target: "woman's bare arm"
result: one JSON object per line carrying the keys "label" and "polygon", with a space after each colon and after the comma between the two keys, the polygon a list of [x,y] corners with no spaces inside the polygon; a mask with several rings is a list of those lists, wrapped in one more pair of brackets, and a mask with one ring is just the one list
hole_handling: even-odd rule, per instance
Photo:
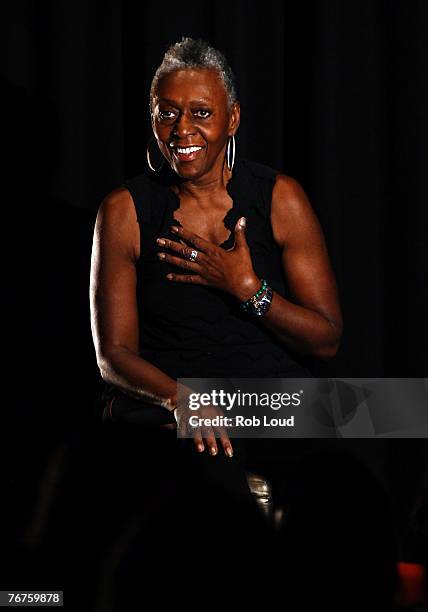
{"label": "woman's bare arm", "polygon": [[119,189],[112,192],[102,203],[98,212],[94,233],[92,253],[90,287],[91,329],[96,352],[97,363],[104,380],[139,398],[146,397],[168,408],[174,408],[176,400],[177,382],[138,354],[139,342],[138,310],[136,299],[136,263],[139,240],[139,228],[131,195],[126,189]]}
{"label": "woman's bare arm", "polygon": [[[177,408],[177,382],[152,364],[139,356],[139,328],[136,292],[136,261],[138,257],[139,241],[139,229],[131,196],[127,190],[121,189],[113,192],[103,201],[98,212],[94,233],[91,268],[90,294],[91,314],[91,325],[98,365],[103,379],[137,398],[146,397],[170,410]],[[219,451],[213,430],[203,436],[199,430],[195,430],[193,437],[196,448],[200,453],[205,450],[205,441],[210,453],[214,455]],[[226,433],[220,431],[220,440],[224,451],[229,457],[233,455],[232,445]],[[175,414],[177,422],[186,421],[186,406],[180,405]]]}
{"label": "woman's bare arm", "polygon": [[303,190],[295,179],[279,174],[273,192],[271,214],[272,229],[275,240],[282,250],[282,262],[285,275],[293,298],[293,303],[275,292],[268,312],[260,320],[286,344],[298,353],[310,355],[327,360],[336,354],[342,333],[342,318],[335,278],[330,263],[322,230],[314,212]]}

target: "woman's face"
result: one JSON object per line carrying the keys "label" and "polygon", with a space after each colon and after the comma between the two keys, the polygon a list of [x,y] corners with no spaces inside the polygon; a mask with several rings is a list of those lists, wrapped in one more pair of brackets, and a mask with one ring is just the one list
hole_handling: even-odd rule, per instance
{"label": "woman's face", "polygon": [[215,70],[205,69],[187,69],[172,72],[161,78],[153,102],[152,128],[161,152],[177,174],[183,178],[196,179],[210,173],[221,172],[223,165],[228,136],[235,133],[239,125],[239,103],[235,103],[229,113],[225,86]]}

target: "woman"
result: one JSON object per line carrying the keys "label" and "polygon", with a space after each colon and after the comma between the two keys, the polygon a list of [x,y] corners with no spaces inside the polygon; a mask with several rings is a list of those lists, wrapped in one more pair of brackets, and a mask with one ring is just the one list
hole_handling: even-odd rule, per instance
{"label": "woman", "polygon": [[[150,106],[153,133],[163,158],[160,170],[144,174],[108,195],[99,209],[94,238],[91,291],[92,301],[92,327],[99,368],[105,381],[131,394],[173,411],[176,406],[176,377],[256,377],[307,376],[307,371],[299,362],[299,355],[328,359],[336,353],[343,327],[335,282],[320,225],[301,187],[296,181],[269,168],[235,156],[235,138],[240,122],[240,109],[232,73],[223,56],[203,42],[185,39],[168,50],[151,83]],[[239,307],[261,289],[263,277],[268,283],[259,299],[264,300],[261,312],[242,311]],[[219,450],[213,436],[207,441],[196,440],[198,452],[208,448],[213,455]],[[224,440],[223,450],[232,453],[231,443]],[[148,162],[154,167],[148,149]]]}
{"label": "woman", "polygon": [[[234,148],[240,121],[240,108],[232,73],[224,57],[205,42],[186,38],[168,49],[154,77],[150,94],[151,123],[160,158],[156,160],[153,148],[147,148],[148,170],[107,196],[99,210],[95,228],[91,280],[92,329],[100,372],[109,389],[106,419],[150,425],[180,425],[185,416],[177,403],[177,378],[304,377],[309,374],[302,361],[308,356],[325,361],[336,354],[343,328],[334,275],[330,265],[322,230],[302,188],[295,180],[268,167],[239,157]],[[198,487],[202,480],[243,498],[248,494],[244,468],[249,465],[284,485],[293,463],[286,449],[296,449],[299,440],[246,441],[229,439],[224,431],[195,432],[193,440],[177,440],[174,432],[145,427],[132,429],[142,452],[150,449],[139,464],[152,466],[151,489],[163,496],[166,482],[182,476],[188,482],[194,475],[192,465],[198,465]],[[324,494],[316,487],[325,477],[319,463],[315,471],[310,470],[311,494],[299,498],[297,505],[306,508]],[[332,492],[340,490],[341,477],[326,484],[334,508],[336,501]],[[322,531],[315,527],[305,541],[310,546]],[[332,520],[334,514],[322,513],[323,521]],[[303,482],[308,475],[303,466],[300,476]],[[335,471],[329,458],[327,474]],[[364,526],[364,512],[359,519]]]}

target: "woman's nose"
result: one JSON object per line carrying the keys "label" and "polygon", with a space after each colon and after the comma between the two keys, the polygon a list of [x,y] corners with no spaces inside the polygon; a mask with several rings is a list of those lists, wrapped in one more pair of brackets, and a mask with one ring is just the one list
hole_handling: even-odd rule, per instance
{"label": "woman's nose", "polygon": [[184,137],[190,134],[193,134],[195,130],[195,127],[193,123],[192,118],[190,118],[184,113],[178,117],[174,127],[173,134],[180,137]]}

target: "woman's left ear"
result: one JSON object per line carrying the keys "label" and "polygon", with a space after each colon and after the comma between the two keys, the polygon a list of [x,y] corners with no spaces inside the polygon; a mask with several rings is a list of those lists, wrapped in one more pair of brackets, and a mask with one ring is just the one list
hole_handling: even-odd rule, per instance
{"label": "woman's left ear", "polygon": [[237,102],[234,102],[232,107],[229,126],[230,134],[228,135],[235,135],[239,127],[240,121],[240,103],[236,101]]}

